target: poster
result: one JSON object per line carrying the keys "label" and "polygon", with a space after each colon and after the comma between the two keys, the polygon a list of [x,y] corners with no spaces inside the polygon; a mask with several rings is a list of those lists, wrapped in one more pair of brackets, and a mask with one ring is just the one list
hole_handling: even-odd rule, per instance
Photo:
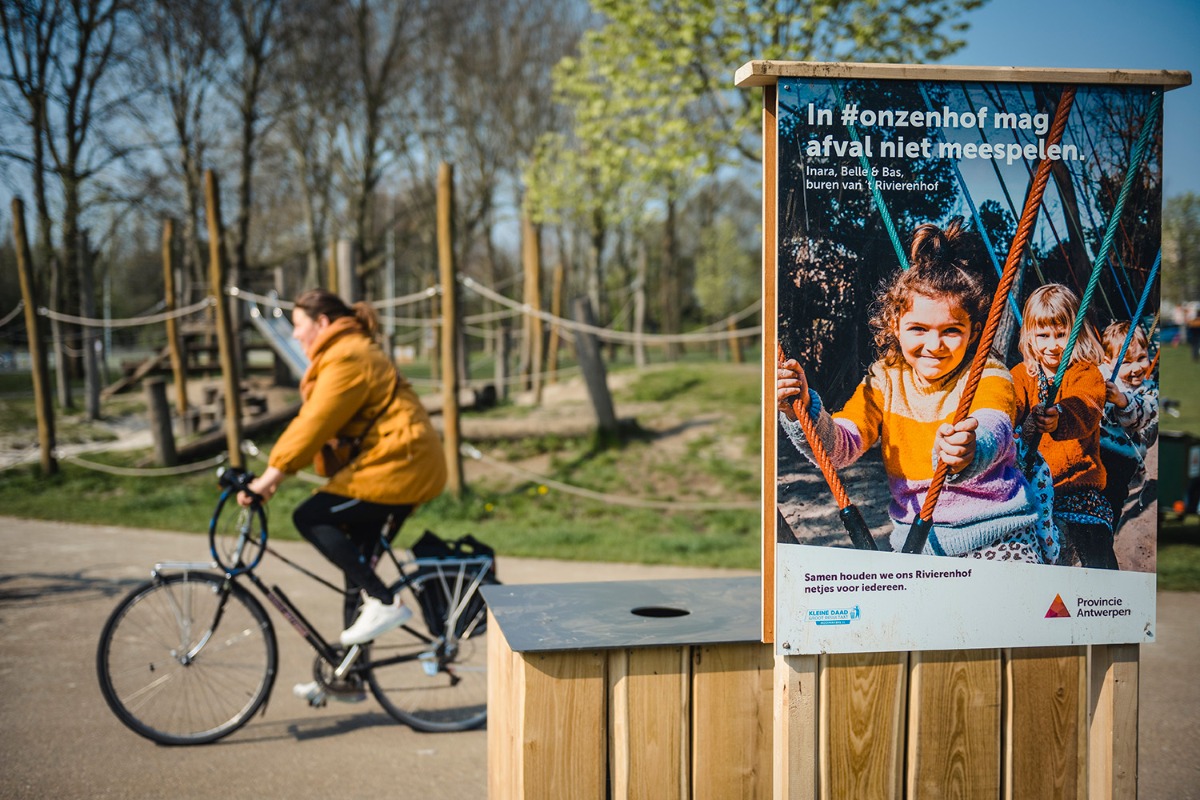
{"label": "poster", "polygon": [[1153,641],[1155,618],[1158,265],[1160,257],[1162,88],[1153,86],[782,77],[777,87],[775,282],[775,392],[765,399],[764,415],[776,422],[775,500],[774,593],[774,641],[781,654],[972,648]]}

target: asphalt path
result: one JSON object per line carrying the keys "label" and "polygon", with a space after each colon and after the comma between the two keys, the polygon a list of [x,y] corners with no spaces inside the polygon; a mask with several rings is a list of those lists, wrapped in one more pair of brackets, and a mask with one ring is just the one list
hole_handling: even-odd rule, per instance
{"label": "asphalt path", "polygon": [[[237,733],[211,746],[167,748],[155,745],[124,728],[106,707],[96,683],[94,662],[97,637],[106,618],[123,594],[148,577],[150,565],[162,560],[204,560],[208,549],[202,537],[175,533],[0,518],[0,775],[0,798],[110,798],[349,797],[424,797],[439,800],[478,799],[486,796],[486,731],[423,735],[393,721],[373,701],[313,709],[291,695],[291,685],[309,680],[313,654],[285,625],[276,625],[280,652],[279,677],[266,710]],[[1141,648],[1139,794],[1142,800],[1200,800],[1200,593],[1159,593],[1158,642]],[[728,576],[746,572],[504,558],[500,577],[507,583],[562,582]],[[339,604],[331,592],[268,557],[259,571],[268,582],[277,582],[322,631],[335,631]],[[275,545],[287,557],[329,576],[332,570],[306,543],[280,542]]]}

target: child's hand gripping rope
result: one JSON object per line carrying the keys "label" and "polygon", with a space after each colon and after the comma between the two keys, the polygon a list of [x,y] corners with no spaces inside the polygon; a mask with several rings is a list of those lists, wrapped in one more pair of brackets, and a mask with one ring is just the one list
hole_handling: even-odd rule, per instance
{"label": "child's hand gripping rope", "polygon": [[820,439],[808,409],[809,399],[807,380],[802,367],[795,361],[786,357],[781,345],[777,345],[777,378],[776,385],[777,405],[789,419],[794,419],[799,423],[812,453],[813,460],[821,471],[839,508],[839,517],[856,549],[877,550],[877,545],[858,508],[852,504]]}

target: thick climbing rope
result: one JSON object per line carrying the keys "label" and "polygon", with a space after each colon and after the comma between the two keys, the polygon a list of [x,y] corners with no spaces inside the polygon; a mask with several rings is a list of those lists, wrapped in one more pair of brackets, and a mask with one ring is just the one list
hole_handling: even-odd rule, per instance
{"label": "thick climbing rope", "polygon": [[[1043,159],[1038,165],[1016,233],[1010,247],[1003,272],[971,365],[969,374],[953,420],[955,424],[963,421],[969,412],[1001,320],[1004,305],[1002,301],[1008,294],[1015,280],[1023,253],[1028,244],[1035,226],[1052,165],[1050,159]],[[932,525],[933,512],[945,483],[948,470],[946,463],[939,461],[920,513],[913,522],[903,548],[904,553],[919,553],[923,551]],[[1059,143],[1062,139],[1075,95],[1075,87],[1066,87],[1062,93],[1047,140],[1047,146]]]}
{"label": "thick climbing rope", "polygon": [[[808,410],[804,406],[802,400],[795,400],[792,404],[793,412],[809,445],[813,460],[820,470],[834,498],[839,510],[839,517],[855,548],[863,550],[877,550],[878,548],[858,508],[851,501],[821,440]],[[777,364],[782,365],[786,358],[782,345],[777,344]]]}
{"label": "thick climbing rope", "polygon": [[[1086,321],[1086,314],[1096,290],[1104,263],[1107,259],[1135,178],[1140,169],[1150,135],[1158,118],[1162,103],[1163,92],[1155,91],[1141,131],[1130,156],[1130,161],[1121,190],[1118,196],[1112,212],[1084,294],[1082,298],[1058,368],[1048,390],[1045,408],[1054,404],[1065,373],[1070,364],[1075,345]],[[1027,444],[1025,467],[1026,475],[1030,472],[1041,437],[1039,432]]]}

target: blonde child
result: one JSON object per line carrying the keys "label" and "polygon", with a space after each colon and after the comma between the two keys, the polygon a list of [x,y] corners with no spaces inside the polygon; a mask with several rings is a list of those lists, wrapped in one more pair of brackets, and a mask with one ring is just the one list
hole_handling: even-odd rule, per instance
{"label": "blonde child", "polygon": [[[1119,527],[1122,513],[1132,483],[1144,474],[1144,458],[1156,432],[1157,412],[1157,392],[1151,379],[1147,336],[1136,324],[1130,336],[1130,322],[1118,321],[1107,326],[1101,337],[1104,354],[1101,370],[1106,382],[1106,404],[1101,426],[1100,451],[1107,478],[1104,493],[1113,510],[1114,535]],[[1114,369],[1128,335],[1129,343],[1115,378]]]}
{"label": "blonde child", "polygon": [[899,552],[921,507],[939,460],[947,463],[947,480],[936,508],[924,553],[1043,563],[1047,558],[1049,519],[1038,512],[1033,493],[1017,467],[1013,434],[1014,397],[1011,376],[1001,363],[989,358],[968,416],[958,425],[952,424],[991,301],[980,278],[953,252],[964,234],[957,220],[944,231],[931,223],[916,228],[911,246],[911,268],[896,275],[876,303],[871,320],[879,357],[843,409],[832,416],[808,385],[802,366],[790,358],[777,369],[777,399],[781,425],[793,443],[806,455],[810,453],[794,411],[795,400],[811,418],[835,467],[850,465],[879,442],[891,493],[892,548]]}
{"label": "blonde child", "polygon": [[[1016,392],[1016,418],[1023,427],[1023,438],[1028,447],[1035,439],[1053,478],[1054,520],[1061,534],[1060,564],[1072,566],[1077,558],[1084,567],[1117,569],[1113,548],[1112,509],[1102,494],[1106,481],[1105,469],[1100,457],[1099,432],[1106,394],[1105,383],[1097,365],[1102,359],[1102,350],[1091,327],[1084,323],[1070,353],[1065,351],[1079,308],[1079,300],[1069,288],[1059,284],[1048,284],[1035,290],[1025,303],[1019,348],[1025,360],[1011,369]],[[1055,402],[1047,407],[1049,389],[1064,357],[1069,359]]]}

